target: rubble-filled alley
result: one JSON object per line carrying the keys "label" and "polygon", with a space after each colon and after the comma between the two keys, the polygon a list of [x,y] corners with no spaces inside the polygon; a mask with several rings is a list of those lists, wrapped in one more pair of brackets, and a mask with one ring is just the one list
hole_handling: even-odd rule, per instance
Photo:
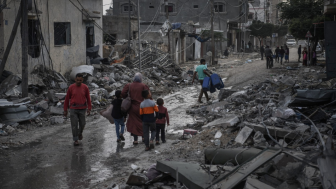
{"label": "rubble-filled alley", "polygon": [[[125,142],[117,143],[114,125],[98,113],[107,107],[116,91],[131,81],[136,71],[121,64],[84,66],[75,67],[64,76],[56,72],[36,67],[34,77],[36,82],[30,85],[30,96],[24,99],[20,99],[20,75],[8,74],[1,84],[1,95],[8,100],[0,101],[1,118],[0,139],[0,181],[2,188],[118,188],[129,189],[148,188],[152,189],[183,188],[195,189],[200,188],[277,188],[336,188],[335,170],[336,162],[334,132],[336,128],[335,95],[336,80],[323,81],[325,74],[323,65],[310,67],[301,67],[295,55],[290,57],[290,62],[283,65],[275,63],[273,69],[266,69],[265,61],[260,59],[257,53],[251,53],[242,58],[232,56],[228,59],[219,59],[218,65],[207,67],[211,72],[221,74],[225,88],[211,94],[211,101],[203,104],[197,103],[200,86],[191,84],[194,67],[198,62],[179,66],[172,64],[161,66],[155,63],[142,70],[144,83],[148,85],[153,94],[153,99],[163,98],[171,120],[167,130],[167,143],[162,143],[147,153],[143,144],[133,145],[133,138],[127,133]],[[70,120],[62,117],[64,99],[68,85],[73,82],[73,77],[78,73],[85,73],[85,83],[89,86],[93,107],[92,115],[88,116],[82,144],[75,148],[71,143]],[[55,85],[54,90],[45,90],[48,85]],[[291,52],[295,53],[296,49],[292,47]]]}

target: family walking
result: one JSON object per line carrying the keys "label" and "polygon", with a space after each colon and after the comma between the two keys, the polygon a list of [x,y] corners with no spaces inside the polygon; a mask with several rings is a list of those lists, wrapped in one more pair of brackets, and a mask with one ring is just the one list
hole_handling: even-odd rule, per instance
{"label": "family walking", "polygon": [[[125,122],[127,130],[133,137],[133,144],[138,145],[139,136],[146,145],[145,150],[147,151],[154,148],[154,143],[159,146],[160,142],[160,133],[161,135],[161,143],[166,143],[165,134],[166,122],[169,126],[169,117],[167,109],[163,106],[164,102],[162,98],[157,99],[156,104],[153,100],[148,86],[142,83],[142,76],[140,73],[136,73],[132,83],[125,85],[122,91],[118,90],[115,93],[115,98],[112,102],[113,107],[111,113],[113,119],[115,124],[116,134],[118,143],[125,140],[124,134],[125,128]],[[79,140],[83,140],[83,132],[85,125],[85,113],[90,116],[91,106],[91,101],[88,87],[83,82],[83,75],[77,73],[76,78],[76,83],[70,86],[67,92],[64,105],[64,115],[67,116],[68,112],[68,108],[70,108],[70,115],[73,138],[75,146],[79,145]],[[122,110],[123,99],[130,97],[130,107],[126,112]],[[127,123],[126,118],[128,114]]]}

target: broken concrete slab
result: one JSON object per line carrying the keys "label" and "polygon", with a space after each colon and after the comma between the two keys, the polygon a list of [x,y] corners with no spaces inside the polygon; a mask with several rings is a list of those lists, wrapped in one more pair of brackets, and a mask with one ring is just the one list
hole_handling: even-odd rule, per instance
{"label": "broken concrete slab", "polygon": [[242,144],[246,143],[245,142],[249,137],[252,134],[253,130],[253,129],[246,126],[238,133],[238,134],[235,139],[235,142]]}
{"label": "broken concrete slab", "polygon": [[35,105],[37,106],[35,107],[39,107],[45,110],[47,110],[49,108],[48,101],[43,100],[41,101]]}
{"label": "broken concrete slab", "polygon": [[265,149],[256,156],[250,161],[248,161],[244,163],[239,166],[234,170],[228,174],[223,176],[219,176],[216,180],[213,181],[213,184],[219,184],[221,185],[221,189],[230,189],[234,187],[247,177],[254,171],[275,157],[282,152],[280,151],[282,150],[272,149]]}
{"label": "broken concrete slab", "polygon": [[50,113],[53,114],[59,115],[63,115],[64,110],[63,107],[59,106],[51,106],[50,109]]}
{"label": "broken concrete slab", "polygon": [[229,104],[227,103],[229,102],[224,101],[220,101],[222,102],[217,102],[212,104],[208,106],[207,105],[206,111],[211,112],[220,112],[218,111],[225,108],[225,105]]}
{"label": "broken concrete slab", "polygon": [[223,118],[218,119],[212,122],[211,122],[201,128],[208,128],[213,127],[220,126],[224,128],[228,127],[232,127],[236,125],[239,121],[239,118],[237,116],[230,114],[229,115],[225,115],[225,117]]}
{"label": "broken concrete slab", "polygon": [[[274,136],[283,138],[285,137],[288,139],[296,139],[296,137],[297,137],[299,133],[301,137],[307,137],[307,134],[302,134],[298,131],[294,130],[290,130],[276,127],[272,126],[267,126],[267,127],[269,131],[271,136],[276,137]],[[260,131],[262,134],[267,135],[268,135],[266,128],[262,125],[246,122],[244,122],[244,125],[249,127],[255,130],[256,131]]]}
{"label": "broken concrete slab", "polygon": [[249,148],[251,149],[245,148],[223,149],[211,148],[207,148],[209,149],[205,149],[204,153],[205,157],[205,164],[220,165],[224,165],[229,161],[233,163],[235,165],[237,165],[237,163],[241,164],[245,162],[260,153],[262,150],[254,148]]}
{"label": "broken concrete slab", "polygon": [[157,161],[157,170],[158,170],[162,172],[169,173],[173,178],[178,179],[178,181],[183,183],[187,188],[197,189],[201,189],[208,188],[209,184],[213,178],[213,176],[208,174],[208,172],[202,168],[199,164],[185,162],[167,161]]}
{"label": "broken concrete slab", "polygon": [[218,96],[218,100],[221,101],[229,97],[234,93],[238,91],[226,89],[220,89]]}
{"label": "broken concrete slab", "polygon": [[65,120],[64,119],[62,116],[54,116],[50,118],[50,123],[51,125],[60,124],[64,123]]}
{"label": "broken concrete slab", "polygon": [[266,184],[262,182],[257,179],[256,179],[249,177],[248,177],[246,181],[244,189],[275,189],[275,188]]}

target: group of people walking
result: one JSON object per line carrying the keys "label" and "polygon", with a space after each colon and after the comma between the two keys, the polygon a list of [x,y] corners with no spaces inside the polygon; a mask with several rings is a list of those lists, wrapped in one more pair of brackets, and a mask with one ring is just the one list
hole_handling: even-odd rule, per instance
{"label": "group of people walking", "polygon": [[283,61],[283,58],[285,58],[285,63],[288,62],[289,62],[289,49],[287,45],[283,46],[285,47],[281,46],[280,49],[278,45],[273,53],[272,49],[268,46],[264,47],[263,44],[260,48],[261,58],[262,61],[265,55],[266,59],[269,58],[273,61],[273,57],[274,58],[276,62],[280,62],[282,65]]}
{"label": "group of people walking", "polygon": [[[145,150],[147,151],[154,148],[154,139],[156,145],[160,145],[160,133],[162,143],[166,143],[165,132],[166,122],[169,126],[169,117],[167,109],[163,106],[165,101],[161,98],[157,99],[156,104],[153,100],[148,86],[142,83],[142,75],[138,73],[135,75],[132,83],[125,85],[122,91],[119,90],[115,92],[115,98],[112,102],[113,107],[111,115],[113,117],[115,124],[117,140],[118,143],[125,140],[124,133],[126,116],[127,118],[126,126],[128,131],[134,139],[133,144],[137,146],[139,137],[140,135],[142,138],[142,142],[144,142],[146,146]],[[83,74],[76,74],[76,83],[71,85],[68,89],[64,104],[64,114],[66,117],[68,113],[68,109],[70,109],[70,115],[73,139],[75,147],[79,145],[79,140],[83,140],[83,132],[85,125],[85,113],[90,114],[91,108],[91,102],[89,90],[87,85],[83,84]],[[127,112],[123,112],[121,108],[123,100],[129,96],[131,100],[131,106]]]}
{"label": "group of people walking", "polygon": [[308,66],[308,60],[310,60],[310,64],[312,65],[316,65],[317,61],[316,51],[314,50],[311,51],[310,48],[310,46],[308,50],[307,51],[307,47],[304,47],[302,51],[301,45],[299,45],[298,52],[298,62],[300,62],[301,56],[302,55],[303,60],[303,64],[304,66]]}

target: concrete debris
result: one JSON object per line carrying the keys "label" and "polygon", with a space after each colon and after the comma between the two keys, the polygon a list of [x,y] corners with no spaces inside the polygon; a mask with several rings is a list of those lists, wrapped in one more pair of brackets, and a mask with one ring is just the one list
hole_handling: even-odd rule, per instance
{"label": "concrete debris", "polygon": [[60,124],[64,123],[65,120],[64,119],[62,116],[54,116],[50,118],[50,123],[51,125]]}
{"label": "concrete debris", "polygon": [[224,128],[228,127],[232,127],[236,125],[239,121],[239,118],[237,116],[233,115],[225,115],[225,117],[214,121],[207,124],[208,125],[203,126],[203,128],[214,127],[220,126]]}
{"label": "concrete debris", "polygon": [[129,177],[126,183],[126,184],[130,185],[141,186],[146,184],[144,183],[146,183],[148,179],[145,175],[138,173],[132,173]]}
{"label": "concrete debris", "polygon": [[217,131],[214,138],[216,139],[221,138],[222,134],[220,131]]}
{"label": "concrete debris", "polygon": [[63,115],[63,113],[64,111],[62,106],[51,106],[50,109],[50,113],[52,114],[59,115]]}
{"label": "concrete debris", "polygon": [[253,131],[254,130],[248,127],[246,125],[239,133],[236,138],[235,140],[237,143],[244,144],[245,142],[249,137],[252,133]]}

